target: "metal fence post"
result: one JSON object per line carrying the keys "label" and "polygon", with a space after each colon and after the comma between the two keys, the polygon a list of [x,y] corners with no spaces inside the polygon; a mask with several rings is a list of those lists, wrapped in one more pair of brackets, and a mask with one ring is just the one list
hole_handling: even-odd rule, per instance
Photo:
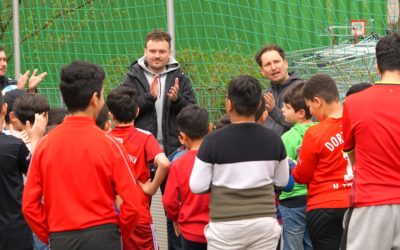
{"label": "metal fence post", "polygon": [[174,19],[174,4],[173,0],[167,0],[167,20],[168,32],[171,36],[171,43],[172,57],[176,58],[175,57],[175,38]]}
{"label": "metal fence post", "polygon": [[14,54],[14,61],[15,75],[15,79],[19,80],[21,70],[20,53],[20,36],[19,31],[20,33],[19,26],[19,1],[17,0],[13,0],[13,34]]}

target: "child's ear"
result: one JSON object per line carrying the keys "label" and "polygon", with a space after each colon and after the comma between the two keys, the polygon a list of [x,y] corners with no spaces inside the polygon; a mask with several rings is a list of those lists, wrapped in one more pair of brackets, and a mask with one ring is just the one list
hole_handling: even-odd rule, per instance
{"label": "child's ear", "polygon": [[104,131],[108,132],[109,131],[112,129],[112,125],[110,120],[107,120],[104,127]]}
{"label": "child's ear", "polygon": [[187,135],[183,132],[179,132],[178,138],[181,144],[184,145],[185,145],[185,143],[187,139]]}
{"label": "child's ear", "polygon": [[1,105],[1,110],[0,114],[1,116],[5,116],[7,111],[7,103],[3,103],[2,107]]}
{"label": "child's ear", "polygon": [[208,133],[211,133],[213,129],[213,125],[210,121],[208,129]]}
{"label": "child's ear", "polygon": [[316,105],[319,109],[321,107],[323,103],[322,99],[319,98],[319,97],[315,97],[314,96],[313,101]]}
{"label": "child's ear", "polygon": [[135,116],[135,120],[139,114],[140,110],[140,109],[138,106],[137,108]]}
{"label": "child's ear", "polygon": [[228,112],[232,112],[233,110],[233,106],[229,98],[226,97],[225,99],[225,103],[226,111]]}
{"label": "child's ear", "polygon": [[296,112],[300,118],[304,118],[306,114],[306,113],[304,109],[301,109]]}
{"label": "child's ear", "polygon": [[16,116],[14,111],[11,111],[9,114],[10,121],[14,123],[17,122],[18,118]]}
{"label": "child's ear", "polygon": [[109,111],[108,114],[111,120],[114,120],[115,119],[113,114]]}
{"label": "child's ear", "polygon": [[97,92],[93,92],[92,97],[90,99],[90,104],[94,106],[95,107],[97,107],[100,99],[99,93]]}

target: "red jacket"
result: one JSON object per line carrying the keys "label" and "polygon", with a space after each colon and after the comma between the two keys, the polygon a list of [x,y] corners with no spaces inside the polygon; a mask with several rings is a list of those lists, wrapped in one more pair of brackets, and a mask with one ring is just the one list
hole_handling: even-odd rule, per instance
{"label": "red jacket", "polygon": [[125,127],[123,126],[116,126],[112,131],[113,136],[120,138],[126,138],[129,133],[129,139],[135,144],[144,149],[145,159],[147,163],[153,163],[158,154],[163,153],[163,152],[156,139],[151,132],[137,128],[134,126]]}
{"label": "red jacket", "polygon": [[[27,222],[31,228],[43,242],[47,243],[49,233],[83,229],[99,225],[111,223],[119,224],[122,234],[127,235],[131,233],[139,218],[139,203],[137,187],[132,170],[127,160],[127,154],[124,148],[111,137],[95,126],[94,118],[86,117],[68,116],[64,122],[49,133],[37,146],[32,159],[23,196],[22,209]],[[124,202],[121,206],[119,216],[115,211],[115,194],[119,194]]]}
{"label": "red jacket", "polygon": [[356,207],[372,206],[396,204],[400,204],[400,117],[398,111],[400,100],[400,87],[399,83],[393,82],[376,82],[375,85],[359,93],[346,97],[343,116],[344,151],[349,152],[355,149],[355,157],[356,161],[354,167],[355,171],[353,188],[351,193],[352,205]]}
{"label": "red jacket", "polygon": [[297,166],[295,168],[292,173],[294,178],[297,183],[308,185],[307,204],[307,211],[319,208],[345,208],[349,207],[349,193],[352,183],[352,171],[351,166],[342,151],[343,149],[342,119],[327,118],[327,119],[309,128],[306,132],[304,136]]}
{"label": "red jacket", "polygon": [[206,242],[206,239],[204,235],[204,227],[210,222],[209,213],[210,194],[193,194],[189,187],[189,181],[197,152],[197,150],[190,150],[174,162],[173,163],[170,169],[165,190],[162,201],[168,217],[174,221],[178,221],[180,230],[185,239],[197,242]]}
{"label": "red jacket", "polygon": [[[138,140],[139,131],[135,127],[131,126],[124,127],[118,127],[114,129],[109,134],[113,136],[123,145],[128,153],[128,158],[135,164],[134,171],[136,175],[136,179],[143,183],[147,182],[150,178],[150,172],[147,163],[145,159],[144,144],[137,144],[141,142],[144,143],[144,140]],[[152,217],[150,213],[150,197],[140,188],[138,191],[140,195],[140,204],[141,215],[138,224],[152,224]],[[157,142],[157,149],[159,149],[159,146]],[[154,137],[150,132],[150,134],[154,139]]]}

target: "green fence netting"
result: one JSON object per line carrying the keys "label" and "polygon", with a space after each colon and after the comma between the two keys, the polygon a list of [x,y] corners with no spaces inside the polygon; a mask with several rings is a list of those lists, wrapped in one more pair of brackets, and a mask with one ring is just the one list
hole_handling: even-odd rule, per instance
{"label": "green fence netting", "polygon": [[[261,46],[267,43],[278,43],[286,50],[290,69],[298,71],[304,79],[317,72],[327,72],[335,78],[342,93],[352,84],[362,81],[370,82],[376,80],[374,68],[374,47],[378,38],[393,30],[398,30],[399,0],[393,0],[236,0],[175,0],[174,5],[176,41],[176,58],[180,61],[185,72],[191,77],[199,102],[209,110],[214,122],[224,110],[224,99],[226,84],[231,77],[241,74],[253,75],[261,80],[264,87],[268,84],[261,76],[257,65],[254,60],[254,55]],[[76,59],[92,61],[100,65],[107,71],[106,90],[119,84],[131,61],[143,55],[143,50],[145,35],[154,28],[162,28],[167,31],[167,14],[166,1],[142,0],[129,1],[113,0],[59,0],[55,1],[31,0],[20,2],[21,71],[38,68],[40,73],[46,70],[49,74],[40,86],[40,92],[47,96],[52,106],[62,105],[58,88],[58,77],[61,66]],[[9,75],[13,75],[12,0],[3,0],[0,5],[0,42],[5,48],[9,61]]]}

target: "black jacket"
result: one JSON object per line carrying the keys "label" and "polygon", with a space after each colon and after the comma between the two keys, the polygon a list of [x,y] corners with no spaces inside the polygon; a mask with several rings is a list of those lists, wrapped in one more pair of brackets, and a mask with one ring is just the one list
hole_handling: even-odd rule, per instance
{"label": "black jacket", "polygon": [[[196,104],[196,98],[191,85],[190,80],[178,67],[177,69],[169,72],[167,74],[165,85],[166,92],[175,84],[175,78],[179,77],[179,93],[176,101],[172,102],[166,97],[164,98],[162,120],[162,130],[164,151],[168,155],[170,154],[181,145],[178,139],[178,129],[176,123],[176,117],[182,108],[190,104]],[[144,69],[140,67],[137,60],[131,64],[128,72],[123,79],[122,85],[135,88],[139,96],[139,106],[140,110],[138,116],[135,120],[135,127],[150,131],[157,138],[157,118],[155,104],[156,99],[153,98],[150,93],[150,86],[144,73]]]}
{"label": "black jacket", "polygon": [[17,81],[12,79],[5,76],[1,77],[0,78],[0,91],[4,89],[6,87],[10,85],[16,85],[17,83]]}

